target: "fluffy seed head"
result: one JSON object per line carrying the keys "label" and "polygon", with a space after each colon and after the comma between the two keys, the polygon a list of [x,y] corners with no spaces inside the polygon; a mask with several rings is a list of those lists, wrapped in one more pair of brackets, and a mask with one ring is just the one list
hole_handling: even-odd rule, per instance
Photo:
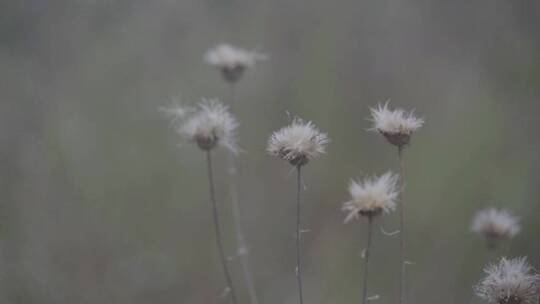
{"label": "fluffy seed head", "polygon": [[475,291],[477,295],[492,304],[531,304],[535,303],[539,295],[539,291],[540,277],[527,262],[525,257],[511,259],[507,259],[503,257],[499,263],[490,265],[484,269],[486,277],[475,286]]}
{"label": "fluffy seed head", "polygon": [[221,44],[209,50],[208,50],[204,57],[205,62],[220,69],[225,80],[231,83],[236,83],[242,75],[245,69],[254,66],[257,61],[266,59],[266,56],[260,53],[254,51],[250,51],[232,46],[228,44]]}
{"label": "fluffy seed head", "polygon": [[204,150],[210,150],[219,145],[224,146],[236,154],[237,150],[235,139],[235,131],[238,125],[236,119],[229,113],[228,108],[221,103],[216,99],[204,100],[195,108],[174,109],[171,113],[176,114],[175,118],[177,123],[176,128],[178,132],[184,140],[197,143],[200,148]]}
{"label": "fluffy seed head", "polygon": [[486,238],[489,247],[492,248],[496,247],[498,241],[514,237],[520,230],[519,218],[513,215],[508,210],[500,210],[493,208],[489,208],[478,212],[475,216],[472,222],[471,229],[474,232]]}
{"label": "fluffy seed head", "polygon": [[369,216],[374,216],[383,213],[387,213],[396,209],[396,200],[398,196],[398,191],[397,186],[398,176],[389,171],[386,173],[379,177],[370,177],[366,178],[362,181],[351,180],[349,187],[349,191],[351,196],[351,200],[344,203],[342,209],[344,211],[348,213],[345,219],[345,223],[358,218],[358,215]]}
{"label": "fluffy seed head", "polygon": [[399,108],[394,110],[389,110],[387,101],[384,105],[378,104],[376,108],[370,108],[371,116],[371,121],[373,122],[372,131],[377,131],[384,135],[390,143],[399,147],[403,147],[409,143],[412,133],[424,125],[424,119],[415,117],[413,111],[409,112]]}
{"label": "fluffy seed head", "polygon": [[325,148],[329,141],[327,134],[320,132],[311,121],[305,122],[302,119],[295,117],[291,124],[273,133],[269,139],[267,149],[268,153],[289,162],[292,166],[301,166],[306,164],[312,159],[317,157],[325,152]]}

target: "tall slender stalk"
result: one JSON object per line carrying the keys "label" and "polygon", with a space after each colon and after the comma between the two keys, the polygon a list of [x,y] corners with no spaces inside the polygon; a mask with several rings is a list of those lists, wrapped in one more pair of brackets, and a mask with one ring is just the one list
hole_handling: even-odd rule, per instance
{"label": "tall slender stalk", "polygon": [[398,152],[400,173],[399,178],[399,188],[400,224],[400,231],[399,235],[400,239],[400,268],[399,273],[400,277],[399,286],[399,303],[402,304],[404,303],[405,293],[404,289],[405,279],[405,215],[404,189],[405,171],[403,153],[404,146],[398,146]]}
{"label": "tall slender stalk", "polygon": [[296,242],[297,264],[296,275],[297,279],[299,298],[299,304],[303,304],[302,282],[301,253],[301,239],[300,222],[301,216],[300,218],[301,212],[301,165],[297,165],[297,202],[296,225]]}
{"label": "tall slender stalk", "polygon": [[365,251],[364,261],[363,288],[363,294],[362,303],[365,304],[367,303],[367,298],[368,298],[367,294],[368,278],[368,266],[370,254],[370,250],[372,241],[372,221],[373,217],[370,215],[367,216],[368,221],[367,226],[368,227],[367,232],[367,243]]}
{"label": "tall slender stalk", "polygon": [[296,234],[296,255],[297,261],[296,274],[298,286],[299,300],[299,304],[303,304],[301,254],[301,207],[301,193],[302,181],[301,168],[312,160],[325,152],[325,147],[329,140],[326,134],[321,132],[314,126],[312,122],[305,122],[296,116],[289,126],[284,127],[272,134],[268,142],[267,152],[271,155],[275,156],[295,167],[297,171],[297,191]]}
{"label": "tall slender stalk", "polygon": [[237,304],[237,300],[235,291],[229,271],[227,264],[227,260],[224,251],[223,244],[221,236],[221,231],[216,200],[215,195],[215,190],[213,172],[211,153],[209,149],[206,152],[207,168],[207,172],[209,185],[210,199],[211,203],[215,234],[215,237],[221,264],[222,266],[228,289],[230,293],[233,304]]}
{"label": "tall slender stalk", "polygon": [[[238,186],[238,165],[235,156],[231,153],[229,153],[228,160],[229,188],[230,192],[233,216],[237,246],[237,253],[239,257],[242,268],[242,271],[247,288],[251,304],[258,304],[258,300],[248,255],[249,251],[246,243],[241,222],[241,216]],[[235,99],[235,85],[230,83],[230,103],[231,111],[234,111]]]}

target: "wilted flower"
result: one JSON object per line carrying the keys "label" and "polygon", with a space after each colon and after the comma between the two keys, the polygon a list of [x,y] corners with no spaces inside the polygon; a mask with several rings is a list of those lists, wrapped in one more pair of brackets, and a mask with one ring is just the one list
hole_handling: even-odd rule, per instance
{"label": "wilted flower", "polygon": [[236,119],[229,113],[228,108],[217,100],[205,100],[201,101],[195,109],[186,108],[182,109],[181,107],[173,109],[170,113],[174,114],[177,121],[177,130],[182,137],[188,141],[196,142],[201,149],[206,150],[211,150],[218,144],[227,148],[233,152],[237,151],[235,140],[235,131],[238,125]]}
{"label": "wilted flower", "polygon": [[475,288],[475,291],[478,296],[493,304],[533,304],[539,295],[538,292],[540,281],[540,275],[533,272],[533,268],[528,264],[525,257],[511,259],[507,259],[503,257],[498,264],[489,265],[484,271],[487,275]]}
{"label": "wilted flower", "polygon": [[398,191],[397,187],[398,175],[396,175],[391,172],[388,172],[379,177],[366,178],[362,181],[356,181],[352,180],[349,186],[349,191],[351,196],[351,200],[344,203],[342,209],[342,210],[348,212],[344,222],[346,223],[353,219],[358,218],[358,215],[370,216],[374,216],[382,213],[386,213],[392,211],[396,208],[396,200],[398,196]]}
{"label": "wilted flower", "polygon": [[520,230],[519,218],[513,215],[508,210],[498,210],[494,208],[489,208],[478,212],[475,216],[472,223],[471,230],[487,239],[489,248],[494,248],[497,244],[498,241],[514,237]]}
{"label": "wilted flower", "polygon": [[374,126],[369,130],[377,131],[384,135],[389,142],[395,146],[402,147],[409,143],[412,133],[419,129],[424,123],[424,119],[415,117],[413,112],[407,112],[402,109],[389,110],[387,102],[384,105],[378,104],[377,108],[370,108],[372,125]]}
{"label": "wilted flower", "polygon": [[312,159],[319,156],[321,154],[325,153],[325,147],[329,141],[328,137],[325,133],[321,133],[311,122],[305,122],[299,118],[294,118],[291,124],[273,133],[269,139],[267,149],[268,153],[289,162],[292,166],[301,166],[306,164]]}
{"label": "wilted flower", "polygon": [[245,69],[254,66],[257,61],[266,59],[266,56],[260,53],[254,51],[250,51],[232,46],[228,44],[221,44],[211,49],[205,54],[204,58],[205,62],[220,69],[225,80],[231,83],[236,83],[242,75]]}

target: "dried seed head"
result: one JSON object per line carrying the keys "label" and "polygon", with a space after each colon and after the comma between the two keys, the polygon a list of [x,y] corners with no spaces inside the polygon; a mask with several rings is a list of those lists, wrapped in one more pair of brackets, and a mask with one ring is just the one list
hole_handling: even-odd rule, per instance
{"label": "dried seed head", "polygon": [[194,142],[203,150],[210,150],[214,148],[218,145],[222,145],[234,153],[238,152],[235,140],[235,131],[238,125],[236,119],[229,113],[228,108],[215,99],[207,100],[204,99],[196,108],[186,108],[178,107],[167,111],[173,116],[173,120],[176,124],[177,132],[181,135],[184,140]]}
{"label": "dried seed head", "polygon": [[540,275],[534,272],[533,268],[528,264],[525,257],[511,259],[507,259],[503,257],[498,264],[492,264],[485,268],[486,277],[482,280],[474,288],[477,295],[482,298],[493,304],[534,304],[538,298],[539,294]]}
{"label": "dried seed head", "polygon": [[499,241],[506,239],[512,238],[520,231],[519,218],[513,215],[508,210],[500,210],[493,208],[489,208],[478,212],[475,216],[472,222],[471,229],[474,232],[480,235],[486,239],[490,248],[493,248],[497,246]]}
{"label": "dried seed head", "polygon": [[311,122],[305,122],[299,118],[294,118],[291,124],[273,133],[269,139],[267,149],[268,153],[289,162],[292,166],[302,166],[306,164],[312,159],[317,157],[321,154],[325,153],[325,148],[329,141],[328,137],[325,133],[321,133]]}
{"label": "dried seed head", "polygon": [[379,177],[366,178],[362,181],[356,181],[352,180],[349,186],[349,191],[351,196],[351,200],[344,203],[342,209],[348,213],[345,219],[345,223],[357,218],[361,215],[366,216],[373,216],[389,212],[395,210],[396,204],[396,200],[398,196],[398,191],[397,187],[398,175],[396,175],[391,172],[388,172]]}
{"label": "dried seed head", "polygon": [[243,74],[245,69],[254,66],[256,62],[268,58],[264,55],[254,51],[249,51],[226,44],[221,44],[207,51],[204,57],[205,62],[218,68],[222,73],[225,80],[230,83],[234,83],[238,81]]}
{"label": "dried seed head", "polygon": [[377,108],[370,108],[371,116],[371,121],[373,122],[372,131],[377,131],[384,135],[387,140],[392,144],[401,148],[408,144],[413,133],[421,127],[424,123],[424,119],[415,117],[413,112],[407,112],[402,109],[389,110],[387,101],[384,105],[378,104]]}

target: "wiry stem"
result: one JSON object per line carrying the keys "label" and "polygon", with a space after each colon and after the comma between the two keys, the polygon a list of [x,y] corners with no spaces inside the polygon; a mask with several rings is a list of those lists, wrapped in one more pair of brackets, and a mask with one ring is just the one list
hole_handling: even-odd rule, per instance
{"label": "wiry stem", "polygon": [[300,164],[297,168],[297,203],[296,226],[296,247],[297,263],[296,274],[298,287],[299,299],[299,304],[303,304],[302,282],[301,259],[301,233],[300,229],[301,201],[301,167]]}
{"label": "wiry stem", "polygon": [[[237,244],[237,253],[239,257],[242,268],[243,275],[245,280],[251,304],[258,304],[258,300],[248,256],[248,248],[246,244],[241,222],[241,217],[238,186],[238,167],[236,159],[234,155],[230,153],[228,159],[228,167],[230,192],[235,229],[235,233]],[[231,110],[232,112],[235,102],[235,84],[230,84],[230,102]]]}
{"label": "wiry stem", "polygon": [[234,83],[230,83],[232,84],[229,84],[229,88],[230,102],[231,110],[233,110],[235,104],[236,98],[236,88]]}
{"label": "wiry stem", "polygon": [[400,267],[399,274],[400,278],[399,285],[399,303],[402,304],[405,302],[404,300],[405,268],[405,228],[404,230],[405,222],[405,216],[404,187],[405,169],[404,165],[403,152],[404,147],[399,145],[398,151],[400,172],[399,179],[399,188],[400,216],[400,231],[399,235],[400,247]]}
{"label": "wiry stem", "polygon": [[487,248],[485,256],[486,256],[485,260],[485,264],[489,264],[496,261],[497,258],[499,254],[497,248]]}
{"label": "wiry stem", "polygon": [[372,216],[368,214],[367,219],[368,217],[367,242],[366,248],[364,254],[364,261],[363,288],[363,294],[362,303],[365,304],[367,303],[367,299],[368,297],[367,293],[368,279],[368,266],[370,254],[370,250],[372,241]]}
{"label": "wiry stem", "polygon": [[221,236],[221,231],[219,219],[218,214],[218,210],[215,195],[215,191],[213,173],[211,153],[210,150],[206,151],[207,165],[207,172],[209,185],[210,199],[212,207],[213,221],[214,223],[215,237],[221,264],[222,266],[228,289],[230,293],[233,304],[237,304],[236,294],[234,288],[227,264],[227,260],[224,251],[223,244]]}

